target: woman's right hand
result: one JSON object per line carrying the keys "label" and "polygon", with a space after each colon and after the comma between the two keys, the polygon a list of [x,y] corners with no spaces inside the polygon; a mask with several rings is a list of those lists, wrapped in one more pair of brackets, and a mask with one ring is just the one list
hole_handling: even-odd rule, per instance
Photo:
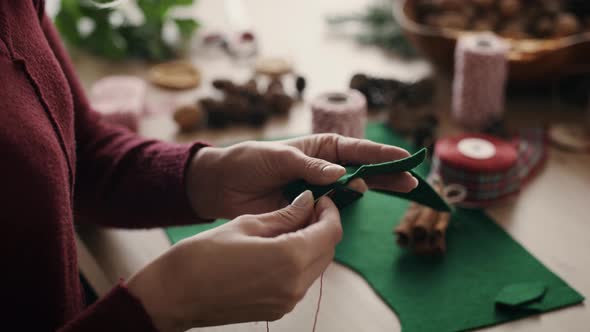
{"label": "woman's right hand", "polygon": [[312,193],[307,190],[285,208],[266,214],[241,216],[226,224],[181,241],[130,279],[127,285],[131,293],[138,297],[158,329],[164,332],[173,331],[183,331],[190,328],[253,321],[275,321],[292,310],[308,289],[327,267],[333,259],[336,244],[341,240],[342,232],[339,212],[331,200],[324,197],[314,206]]}

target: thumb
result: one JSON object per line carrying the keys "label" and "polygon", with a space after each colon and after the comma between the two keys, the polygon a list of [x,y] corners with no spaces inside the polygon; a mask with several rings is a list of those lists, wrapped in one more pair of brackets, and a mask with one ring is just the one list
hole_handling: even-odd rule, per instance
{"label": "thumb", "polygon": [[273,237],[284,233],[288,233],[296,231],[308,225],[312,219],[314,211],[314,201],[312,192],[307,190],[295,198],[290,205],[281,209],[272,212],[259,215],[258,218],[261,221],[262,225],[257,235],[265,237]]}

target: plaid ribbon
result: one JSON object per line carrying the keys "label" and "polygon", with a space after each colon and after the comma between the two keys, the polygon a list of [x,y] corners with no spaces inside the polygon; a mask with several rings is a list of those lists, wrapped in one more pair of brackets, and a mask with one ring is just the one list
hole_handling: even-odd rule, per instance
{"label": "plaid ribbon", "polygon": [[512,141],[518,153],[516,164],[507,170],[499,172],[474,172],[451,166],[440,161],[435,154],[433,158],[432,169],[433,174],[440,177],[445,184],[457,184],[464,187],[467,192],[465,200],[457,204],[466,207],[482,207],[487,206],[517,194],[522,186],[544,163],[547,151],[546,146],[546,134],[543,128],[522,129]]}

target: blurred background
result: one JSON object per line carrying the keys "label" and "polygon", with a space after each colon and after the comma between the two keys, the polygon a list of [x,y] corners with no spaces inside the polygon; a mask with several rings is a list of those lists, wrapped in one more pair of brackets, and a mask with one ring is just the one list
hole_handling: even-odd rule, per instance
{"label": "blurred background", "polygon": [[[230,135],[229,140],[310,133],[311,121],[306,101],[326,91],[342,91],[352,85],[355,73],[373,79],[354,87],[368,96],[371,116],[385,118],[406,105],[403,89],[422,79],[436,82],[425,90],[410,88],[410,93],[425,94],[436,101],[426,110],[403,112],[412,116],[423,111],[442,114],[450,110],[455,41],[464,33],[476,31],[492,31],[509,40],[511,49],[507,57],[510,68],[506,88],[509,98],[506,109],[517,108],[521,97],[529,97],[527,103],[542,100],[534,109],[552,118],[567,120],[582,114],[588,107],[589,35],[588,4],[583,1],[479,1],[467,2],[444,0],[395,1],[391,0],[322,1],[305,4],[257,0],[251,1],[136,0],[123,1],[112,8],[102,8],[89,1],[67,0],[47,0],[47,8],[69,49],[81,77],[91,96],[92,85],[104,77],[127,75],[146,81],[145,94],[139,104],[137,130],[143,135],[182,141],[202,138],[220,140]],[[284,62],[280,79],[284,92],[293,100],[283,99],[283,109],[262,111],[242,110],[242,114],[211,111],[228,106],[222,89],[212,87],[213,80],[229,80],[240,86],[255,78],[260,95],[265,94],[273,75],[261,74],[258,65],[274,61]],[[175,60],[181,60],[196,72],[198,82],[179,88],[158,84],[151,74],[159,69],[156,65]],[[125,90],[116,80],[98,86],[96,95],[109,94],[108,89]],[[174,122],[174,113],[184,106],[197,106],[198,111],[182,111],[184,126]],[[119,113],[116,105],[103,105],[97,96],[98,111]],[[306,88],[297,93],[297,78]],[[167,79],[176,80],[169,67]],[[578,113],[569,114],[572,108],[579,108]],[[205,107],[199,102],[205,98]]]}
{"label": "blurred background", "polygon": [[[364,127],[365,118],[350,121],[343,115],[320,116],[325,109],[317,105],[319,96],[344,96],[345,105],[351,89],[359,91],[366,100],[366,121],[383,125],[393,136],[403,138],[411,148],[428,147],[434,164],[457,156],[455,143],[466,137],[483,137],[494,144],[495,151],[515,150],[511,168],[520,174],[516,187],[505,186],[505,193],[479,191],[465,206],[484,209],[514,238],[582,292],[590,293],[588,270],[582,271],[573,253],[588,252],[586,207],[590,176],[590,2],[582,0],[336,0],[307,1],[247,0],[139,0],[117,1],[108,9],[96,2],[77,0],[47,0],[47,12],[56,24],[95,109],[108,121],[128,128],[143,136],[176,142],[205,140],[219,146],[246,140],[282,138],[327,131],[347,134],[351,128]],[[81,267],[100,296],[122,277],[128,277],[171,245],[163,229],[137,231],[83,228],[78,229]],[[334,292],[327,291],[325,311],[331,331],[387,331],[400,326],[396,316],[359,276],[334,263],[325,275]],[[587,308],[558,312],[551,321],[527,320],[513,328],[553,331],[567,323],[571,326],[587,326]],[[307,296],[292,314],[275,324],[283,331],[298,331],[307,326],[316,306],[314,296]],[[259,331],[262,325],[237,326],[234,331]],[[477,157],[482,145],[476,145],[463,152]],[[453,143],[453,155],[437,146]],[[515,182],[506,178],[499,185]],[[317,285],[309,292],[317,295]],[[482,201],[476,197],[494,197]],[[339,104],[337,97],[329,102]]]}

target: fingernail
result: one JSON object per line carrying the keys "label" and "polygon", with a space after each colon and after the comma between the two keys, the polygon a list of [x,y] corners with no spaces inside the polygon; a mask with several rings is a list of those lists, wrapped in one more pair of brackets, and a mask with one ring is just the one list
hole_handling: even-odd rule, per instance
{"label": "fingernail", "polygon": [[412,190],[418,187],[419,183],[418,179],[416,177],[412,176],[412,177],[414,181],[414,183],[412,187]]}
{"label": "fingernail", "polygon": [[309,205],[313,202],[313,196],[311,191],[310,190],[306,190],[298,196],[293,200],[292,205],[298,207],[305,207]]}
{"label": "fingernail", "polygon": [[323,175],[327,177],[338,177],[342,176],[346,173],[346,169],[340,165],[332,164],[331,165],[325,166],[322,170]]}

